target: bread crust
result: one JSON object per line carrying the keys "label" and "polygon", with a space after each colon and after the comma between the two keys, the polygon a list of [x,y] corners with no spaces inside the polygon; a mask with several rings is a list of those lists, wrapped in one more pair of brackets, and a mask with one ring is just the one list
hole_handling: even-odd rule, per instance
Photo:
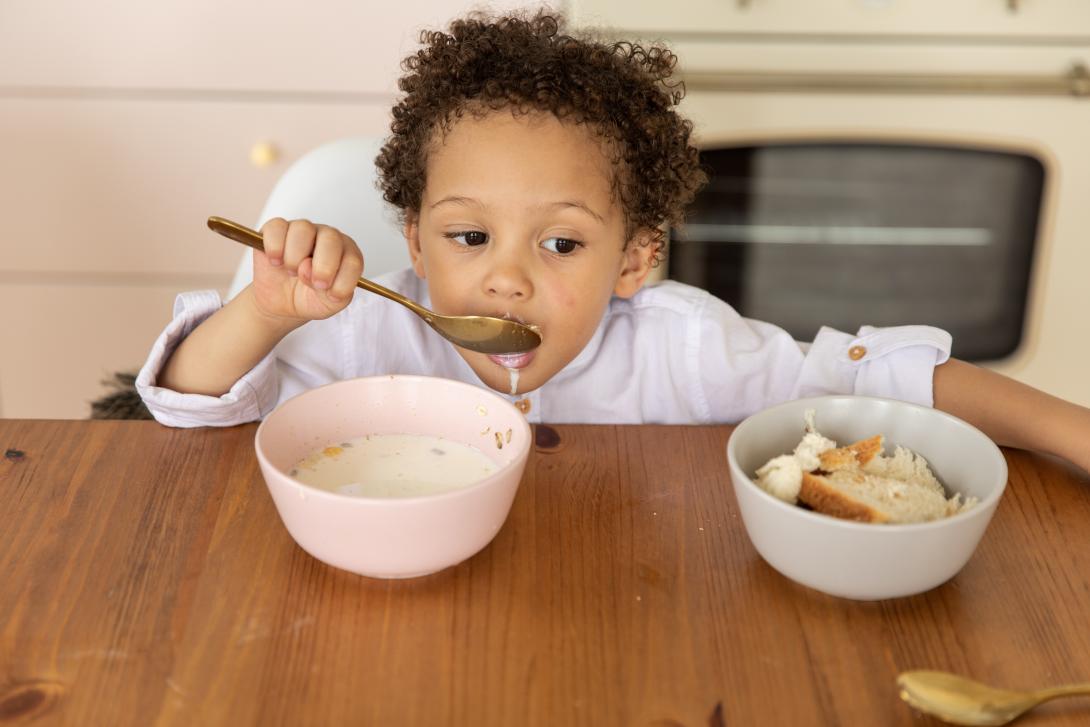
{"label": "bread crust", "polygon": [[817,512],[839,518],[870,523],[882,523],[890,521],[888,515],[847,496],[832,485],[827,478],[822,475],[804,472],[798,499]]}
{"label": "bread crust", "polygon": [[884,445],[884,439],[883,435],[879,434],[864,440],[861,440],[845,447],[854,453],[860,466],[864,466],[883,451]]}
{"label": "bread crust", "polygon": [[824,451],[819,456],[821,471],[830,472],[849,469],[853,470],[865,465],[883,450],[883,436],[879,434],[843,447]]}

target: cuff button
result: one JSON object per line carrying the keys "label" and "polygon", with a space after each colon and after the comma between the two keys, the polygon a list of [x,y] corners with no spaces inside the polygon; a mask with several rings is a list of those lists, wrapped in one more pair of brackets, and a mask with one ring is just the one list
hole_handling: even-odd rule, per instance
{"label": "cuff button", "polygon": [[851,347],[848,352],[849,358],[854,361],[858,361],[864,358],[867,353],[867,348],[857,345]]}

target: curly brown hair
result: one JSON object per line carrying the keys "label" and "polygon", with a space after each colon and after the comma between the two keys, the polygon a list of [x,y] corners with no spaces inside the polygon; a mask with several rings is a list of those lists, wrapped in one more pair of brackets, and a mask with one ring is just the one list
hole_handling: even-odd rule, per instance
{"label": "curly brown hair", "polygon": [[503,109],[516,114],[548,112],[560,119],[587,125],[602,137],[615,165],[613,188],[624,210],[628,237],[643,228],[652,231],[656,258],[662,253],[662,224],[680,224],[685,208],[707,178],[699,163],[698,151],[691,143],[692,124],[673,110],[685,93],[683,83],[669,81],[677,59],[667,48],[622,42],[610,43],[561,33],[564,18],[541,11],[531,17],[513,15],[491,18],[477,14],[450,23],[449,32],[425,31],[420,34],[423,48],[403,61],[404,75],[398,83],[403,96],[394,108],[391,134],[376,159],[384,198],[405,214],[419,211],[424,190],[427,154],[439,132],[447,131],[465,113],[480,115]]}

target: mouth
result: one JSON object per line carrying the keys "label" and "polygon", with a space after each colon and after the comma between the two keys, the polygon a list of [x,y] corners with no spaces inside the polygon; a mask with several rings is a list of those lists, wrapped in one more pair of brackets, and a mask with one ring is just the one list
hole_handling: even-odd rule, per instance
{"label": "mouth", "polygon": [[522,369],[529,365],[536,353],[536,348],[535,350],[512,354],[506,354],[488,355],[489,359],[498,365],[508,369]]}
{"label": "mouth", "polygon": [[[537,349],[532,349],[528,351],[517,353],[487,355],[490,360],[506,369],[522,369],[529,365],[535,356]],[[491,315],[497,318],[514,321],[530,328],[541,336],[541,327],[528,322],[520,316],[506,312],[502,314],[496,313]]]}

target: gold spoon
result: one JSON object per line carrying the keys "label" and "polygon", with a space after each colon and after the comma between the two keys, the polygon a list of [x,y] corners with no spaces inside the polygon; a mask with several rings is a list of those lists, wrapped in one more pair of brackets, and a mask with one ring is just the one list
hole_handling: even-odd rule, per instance
{"label": "gold spoon", "polygon": [[998,689],[957,675],[939,671],[920,670],[903,672],[896,678],[901,698],[914,708],[951,723],[963,725],[1004,725],[1041,703],[1058,697],[1078,695],[1090,695],[1090,683],[1066,685],[1034,691],[1018,691]]}
{"label": "gold spoon", "polygon": [[[484,316],[450,316],[437,314],[391,290],[361,277],[357,282],[357,286],[401,304],[411,310],[442,336],[456,345],[471,350],[487,354],[519,353],[533,349],[541,343],[540,335],[534,328],[510,320]],[[262,234],[232,221],[216,216],[210,216],[207,223],[210,229],[224,236],[258,250],[264,251]]]}

